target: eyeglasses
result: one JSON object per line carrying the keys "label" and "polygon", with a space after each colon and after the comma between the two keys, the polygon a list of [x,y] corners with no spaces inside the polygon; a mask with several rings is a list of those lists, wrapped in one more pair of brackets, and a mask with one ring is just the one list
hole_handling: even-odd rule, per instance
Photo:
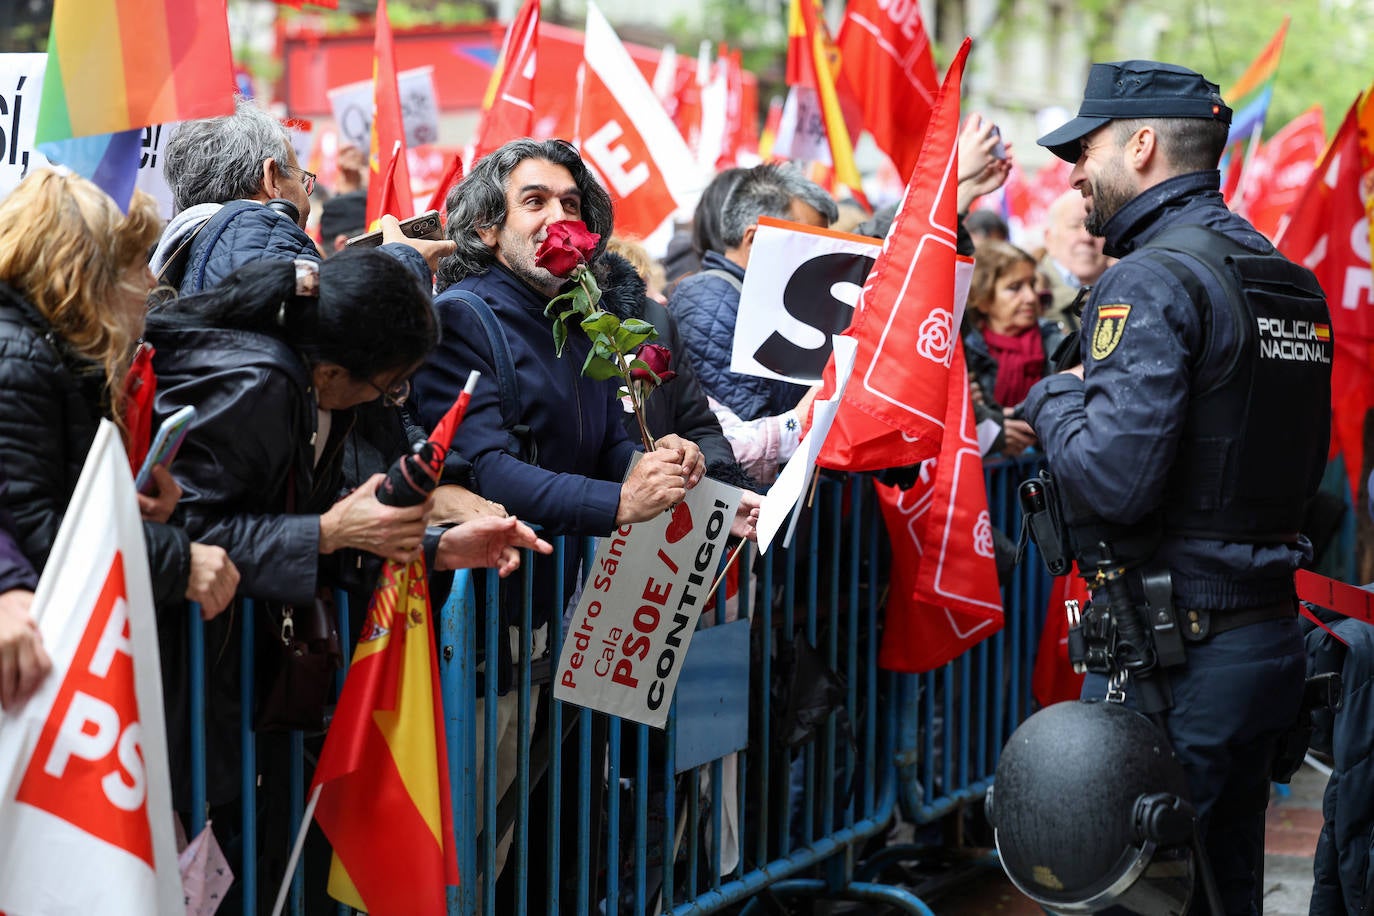
{"label": "eyeglasses", "polygon": [[377,390],[384,404],[393,407],[400,407],[406,402],[411,391],[411,385],[409,380],[403,380],[385,389],[377,385],[369,379],[365,379],[368,385]]}
{"label": "eyeglasses", "polygon": [[283,165],[282,168],[289,171],[294,171],[300,174],[302,183],[307,195],[313,193],[317,179],[317,175],[302,168]]}
{"label": "eyeglasses", "polygon": [[1053,293],[1049,291],[1043,291],[1038,294],[1038,299],[1039,305],[1042,310],[1047,310],[1053,305],[1054,299]]}

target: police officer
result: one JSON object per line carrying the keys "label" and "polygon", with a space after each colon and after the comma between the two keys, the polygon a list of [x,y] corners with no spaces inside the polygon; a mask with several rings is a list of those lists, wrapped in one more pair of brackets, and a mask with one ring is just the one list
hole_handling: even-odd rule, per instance
{"label": "police officer", "polygon": [[[1306,503],[1316,491],[1328,448],[1331,341],[1325,303],[1311,275],[1282,258],[1259,232],[1224,205],[1217,168],[1232,116],[1213,83],[1183,67],[1139,60],[1092,65],[1078,117],[1037,141],[1074,166],[1069,181],[1086,199],[1088,231],[1105,239],[1105,254],[1122,259],[1098,281],[1084,307],[1079,366],[1037,382],[1024,406],[1068,504],[1085,507],[1147,548],[1127,562],[1167,568],[1187,652],[1184,664],[1163,670],[1174,700],[1164,724],[1184,768],[1227,914],[1258,914],[1270,769],[1277,741],[1297,720],[1304,677],[1304,649],[1296,617],[1294,570],[1312,556],[1310,541],[1299,533]],[[1270,272],[1291,283],[1292,296],[1256,294],[1245,272]],[[1084,695],[1104,695],[1104,678],[1087,682]]]}

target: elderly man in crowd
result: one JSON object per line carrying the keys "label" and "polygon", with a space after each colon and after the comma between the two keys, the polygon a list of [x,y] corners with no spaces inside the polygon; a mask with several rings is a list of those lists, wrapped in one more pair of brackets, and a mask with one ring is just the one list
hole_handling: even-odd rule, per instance
{"label": "elderly man in crowd", "polygon": [[1071,189],[1056,199],[1048,210],[1045,234],[1045,253],[1039,265],[1042,272],[1049,278],[1052,301],[1044,312],[1044,317],[1060,322],[1069,330],[1079,327],[1079,317],[1067,311],[1082,287],[1094,284],[1107,268],[1109,261],[1103,250],[1103,239],[1090,234],[1085,227],[1086,201],[1078,191]]}

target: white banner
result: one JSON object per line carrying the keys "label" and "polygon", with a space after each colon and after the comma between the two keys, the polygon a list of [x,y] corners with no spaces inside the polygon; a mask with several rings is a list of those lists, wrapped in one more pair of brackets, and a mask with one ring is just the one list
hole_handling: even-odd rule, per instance
{"label": "white banner", "polygon": [[0,886],[0,909],[12,916],[176,913],[185,911],[175,845],[156,625],[143,533],[127,457],[113,424],[102,422],[35,594],[33,609],[54,669],[34,696],[15,712],[0,715]]}
{"label": "white banner", "polygon": [[814,89],[803,86],[791,86],[788,91],[772,152],[773,157],[809,162],[813,161],[828,166],[832,164],[829,140],[818,95]]}
{"label": "white banner", "polygon": [[565,636],[553,692],[557,699],[663,729],[685,655],[715,576],[741,494],[738,489],[703,477],[683,503],[649,521],[625,526],[600,541],[593,566]]}
{"label": "white banner", "polygon": [[[437,142],[439,135],[439,112],[432,65],[398,72],[397,82],[408,149]],[[370,149],[373,112],[373,81],[369,79],[329,89],[327,93],[338,129],[340,145],[352,145],[366,153]]]}
{"label": "white banner", "polygon": [[883,241],[762,217],[755,234],[739,302],[730,368],[733,372],[809,385],[819,382],[831,352],[831,337],[849,327],[864,283],[882,247]]}

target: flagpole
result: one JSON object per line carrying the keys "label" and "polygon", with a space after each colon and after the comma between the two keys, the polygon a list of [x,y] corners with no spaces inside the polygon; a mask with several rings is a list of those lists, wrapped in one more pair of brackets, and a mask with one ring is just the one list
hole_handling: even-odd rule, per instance
{"label": "flagpole", "polygon": [[272,916],[280,916],[283,910],[296,867],[300,857],[307,832],[313,817],[323,786],[322,784],[316,786],[305,809],[300,827],[292,849],[272,912]]}

